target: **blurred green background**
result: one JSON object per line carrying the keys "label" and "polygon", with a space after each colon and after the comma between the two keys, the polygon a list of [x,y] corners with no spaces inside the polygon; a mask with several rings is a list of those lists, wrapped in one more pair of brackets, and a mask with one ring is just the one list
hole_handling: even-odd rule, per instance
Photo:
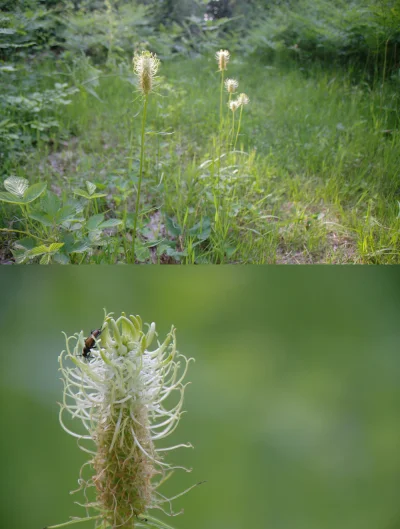
{"label": "blurred green background", "polygon": [[[192,441],[196,449],[171,452],[170,460],[193,468],[192,474],[178,473],[165,486],[164,492],[171,495],[202,479],[208,482],[176,501],[176,510],[185,507],[184,515],[168,521],[178,529],[228,529],[251,528],[294,529],[394,529],[400,526],[399,490],[400,482],[400,271],[396,268],[269,268],[259,267],[133,268],[113,266],[68,268],[3,268],[0,277],[1,306],[0,311],[1,480],[0,527],[6,529],[38,529],[84,513],[74,502],[82,499],[68,493],[77,487],[78,470],[86,457],[58,424],[58,402],[62,394],[57,358],[65,343],[61,331],[70,334],[82,330],[86,333],[102,323],[103,307],[110,311],[140,314],[146,322],[156,321],[161,339],[173,323],[177,328],[179,351],[196,359],[189,372],[185,409],[181,424],[170,439],[171,443]],[[91,523],[75,527],[91,528]]]}

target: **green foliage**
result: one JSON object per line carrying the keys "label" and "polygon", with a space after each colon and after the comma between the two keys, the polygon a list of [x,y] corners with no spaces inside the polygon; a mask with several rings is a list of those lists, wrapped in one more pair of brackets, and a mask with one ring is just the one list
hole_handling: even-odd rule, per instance
{"label": "green foliage", "polygon": [[[40,264],[84,262],[93,249],[113,246],[108,239],[111,232],[123,223],[117,219],[106,219],[104,214],[91,214],[91,201],[104,197],[103,193],[96,193],[96,187],[92,182],[87,182],[87,192],[77,189],[74,194],[84,198],[87,202],[69,198],[63,201],[55,194],[47,190],[45,182],[29,185],[26,179],[18,177],[10,177],[3,182],[7,192],[0,192],[0,202],[17,205],[21,208],[22,218],[13,223],[13,227],[8,229],[0,229],[4,232],[24,233],[27,236],[15,241],[13,245],[13,255],[16,263],[25,263],[40,262]],[[98,211],[96,202],[93,210]]]}
{"label": "green foliage", "polygon": [[59,131],[59,122],[57,118],[60,108],[71,103],[71,96],[78,90],[63,83],[55,83],[53,88],[41,87],[44,83],[38,70],[38,54],[45,56],[47,51],[59,44],[58,33],[60,27],[53,12],[41,6],[40,2],[32,0],[28,2],[17,2],[9,12],[4,12],[0,17],[0,116],[0,168],[10,159],[25,156],[40,140],[47,141],[67,132],[66,130]]}
{"label": "green foliage", "polygon": [[98,9],[93,10],[93,5],[91,4],[76,11],[68,11],[62,18],[64,29],[62,35],[64,42],[64,48],[74,54],[84,53],[90,56],[97,62],[111,61],[118,57],[132,56],[134,50],[145,36],[152,33],[147,16],[147,8],[134,2],[126,3],[111,1],[102,3]]}
{"label": "green foliage", "polygon": [[387,72],[398,67],[398,47],[400,43],[400,0],[354,0],[350,2],[343,0],[299,0],[294,2],[279,3],[267,13],[248,35],[245,45],[249,51],[270,60],[276,53],[302,61],[317,59],[331,62],[333,60],[338,62],[353,61],[372,72]]}
{"label": "green foliage", "polygon": [[18,72],[19,67],[7,66],[5,72],[0,73],[0,86],[3,90],[3,94],[0,100],[0,110],[5,119],[0,122],[0,129],[3,133],[0,137],[0,145],[2,151],[3,163],[10,157],[17,157],[26,154],[26,150],[41,140],[46,142],[60,130],[60,124],[57,117],[62,107],[71,104],[71,96],[79,90],[74,87],[70,87],[65,83],[55,83],[54,88],[31,92],[33,80],[29,78],[25,86],[19,86],[6,82],[11,77],[17,78],[18,74],[11,76],[9,72]]}
{"label": "green foliage", "polygon": [[40,2],[31,0],[31,2],[17,2],[8,12],[4,11],[0,16],[0,60],[9,60],[16,55],[23,58],[28,53],[39,52],[52,47],[59,45],[58,32],[60,28],[53,11],[41,6]]}

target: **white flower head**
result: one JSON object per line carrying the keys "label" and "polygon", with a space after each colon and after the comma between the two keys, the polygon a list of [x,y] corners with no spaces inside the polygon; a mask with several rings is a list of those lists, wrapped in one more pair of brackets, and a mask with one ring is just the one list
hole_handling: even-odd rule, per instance
{"label": "white flower head", "polygon": [[249,97],[244,93],[241,93],[238,98],[238,102],[240,106],[242,106],[247,105],[250,101]]}
{"label": "white flower head", "polygon": [[133,66],[134,72],[138,77],[139,83],[139,87],[141,91],[144,95],[147,95],[153,90],[156,77],[160,64],[160,60],[158,59],[156,55],[148,51],[144,51],[134,55],[133,60]]}
{"label": "white flower head", "polygon": [[230,59],[230,54],[228,50],[222,50],[222,49],[217,52],[216,53],[216,59],[218,63],[219,72],[220,71],[228,70],[227,69],[227,65]]}
{"label": "white flower head", "polygon": [[234,79],[226,79],[224,85],[225,83],[225,87],[228,93],[235,93],[239,85],[238,81]]}
{"label": "white flower head", "polygon": [[239,101],[237,100],[233,100],[228,103],[228,105],[229,107],[232,112],[236,112],[236,111],[240,106]]}
{"label": "white flower head", "polygon": [[[91,454],[91,458],[84,466],[90,465],[93,472],[91,478],[83,479],[81,470],[80,489],[85,492],[91,487],[95,489],[96,501],[86,501],[87,517],[75,520],[79,521],[96,520],[96,528],[141,527],[139,516],[155,521],[148,513],[149,509],[156,508],[172,515],[171,501],[158,492],[158,488],[174,469],[183,467],[173,466],[163,460],[163,453],[181,447],[191,447],[190,443],[164,448],[155,447],[158,441],[167,437],[177,428],[182,411],[185,387],[183,383],[190,361],[176,350],[175,331],[173,327],[162,344],[158,342],[154,350],[149,349],[157,334],[153,322],[145,334],[140,316],[127,316],[123,313],[117,320],[107,313],[102,326],[85,339],[83,332],[66,338],[66,350],[61,353],[59,359],[64,385],[64,397],[60,412],[60,422],[65,431],[77,438],[81,449]],[[64,421],[65,412],[82,423],[86,434],[71,431]],[[177,394],[176,402],[168,408],[165,403],[170,401],[169,396]],[[92,444],[90,450],[83,444],[85,440]],[[162,527],[162,523],[157,519],[157,527]]]}

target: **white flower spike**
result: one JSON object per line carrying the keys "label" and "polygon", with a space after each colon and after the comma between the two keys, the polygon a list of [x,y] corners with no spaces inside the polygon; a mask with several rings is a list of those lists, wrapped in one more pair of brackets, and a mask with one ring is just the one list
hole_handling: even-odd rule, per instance
{"label": "white flower spike", "polygon": [[[191,472],[183,467],[173,466],[164,461],[163,453],[182,447],[193,447],[190,443],[158,449],[154,443],[169,436],[177,427],[181,416],[185,389],[184,380],[190,361],[176,350],[175,328],[171,329],[165,340],[152,351],[148,350],[157,334],[153,322],[145,334],[140,316],[128,316],[124,313],[117,319],[106,313],[102,327],[94,332],[85,340],[83,332],[66,338],[66,350],[61,353],[59,359],[64,385],[64,396],[60,412],[60,422],[65,431],[78,439],[80,448],[91,455],[91,459],[82,466],[79,484],[87,500],[87,490],[94,487],[96,499],[85,503],[87,517],[73,518],[64,524],[51,527],[56,528],[94,519],[96,529],[150,527],[164,528],[170,527],[147,513],[151,509],[159,509],[169,515],[173,515],[171,500],[158,492],[158,488],[171,474],[174,469],[180,468]],[[73,418],[82,421],[85,434],[71,431],[64,421],[65,411]],[[175,404],[167,408],[165,403],[171,394],[178,395]],[[89,465],[93,470],[90,478],[83,477],[83,468]],[[84,446],[85,440],[91,443],[91,447]]]}

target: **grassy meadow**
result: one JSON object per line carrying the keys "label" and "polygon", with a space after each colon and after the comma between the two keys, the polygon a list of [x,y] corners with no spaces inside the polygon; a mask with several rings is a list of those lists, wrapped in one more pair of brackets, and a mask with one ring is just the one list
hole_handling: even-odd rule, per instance
{"label": "grassy meadow", "polygon": [[[28,179],[34,199],[25,203],[18,202],[18,179],[11,188],[17,198],[0,202],[1,254],[2,262],[82,263],[165,263],[169,264],[234,263],[252,264],[287,263],[400,263],[399,221],[400,203],[399,168],[400,150],[398,92],[390,79],[376,76],[372,82],[359,70],[307,61],[275,59],[267,61],[233,51],[224,76],[240,82],[236,95],[245,91],[251,102],[234,113],[228,107],[228,94],[224,88],[222,121],[220,117],[221,74],[214,56],[217,49],[189,58],[177,54],[163,57],[155,89],[149,96],[142,172],[140,166],[143,100],[129,59],[96,67],[89,58],[82,56],[69,63],[57,59],[33,61],[28,70],[36,75],[35,87],[44,93],[58,85],[60,104],[56,104],[57,133],[52,134],[45,108],[36,130],[33,150],[21,156],[4,160],[3,175]],[[2,72],[22,88],[25,81],[23,74]],[[141,173],[143,177],[136,225],[136,204]]]}

